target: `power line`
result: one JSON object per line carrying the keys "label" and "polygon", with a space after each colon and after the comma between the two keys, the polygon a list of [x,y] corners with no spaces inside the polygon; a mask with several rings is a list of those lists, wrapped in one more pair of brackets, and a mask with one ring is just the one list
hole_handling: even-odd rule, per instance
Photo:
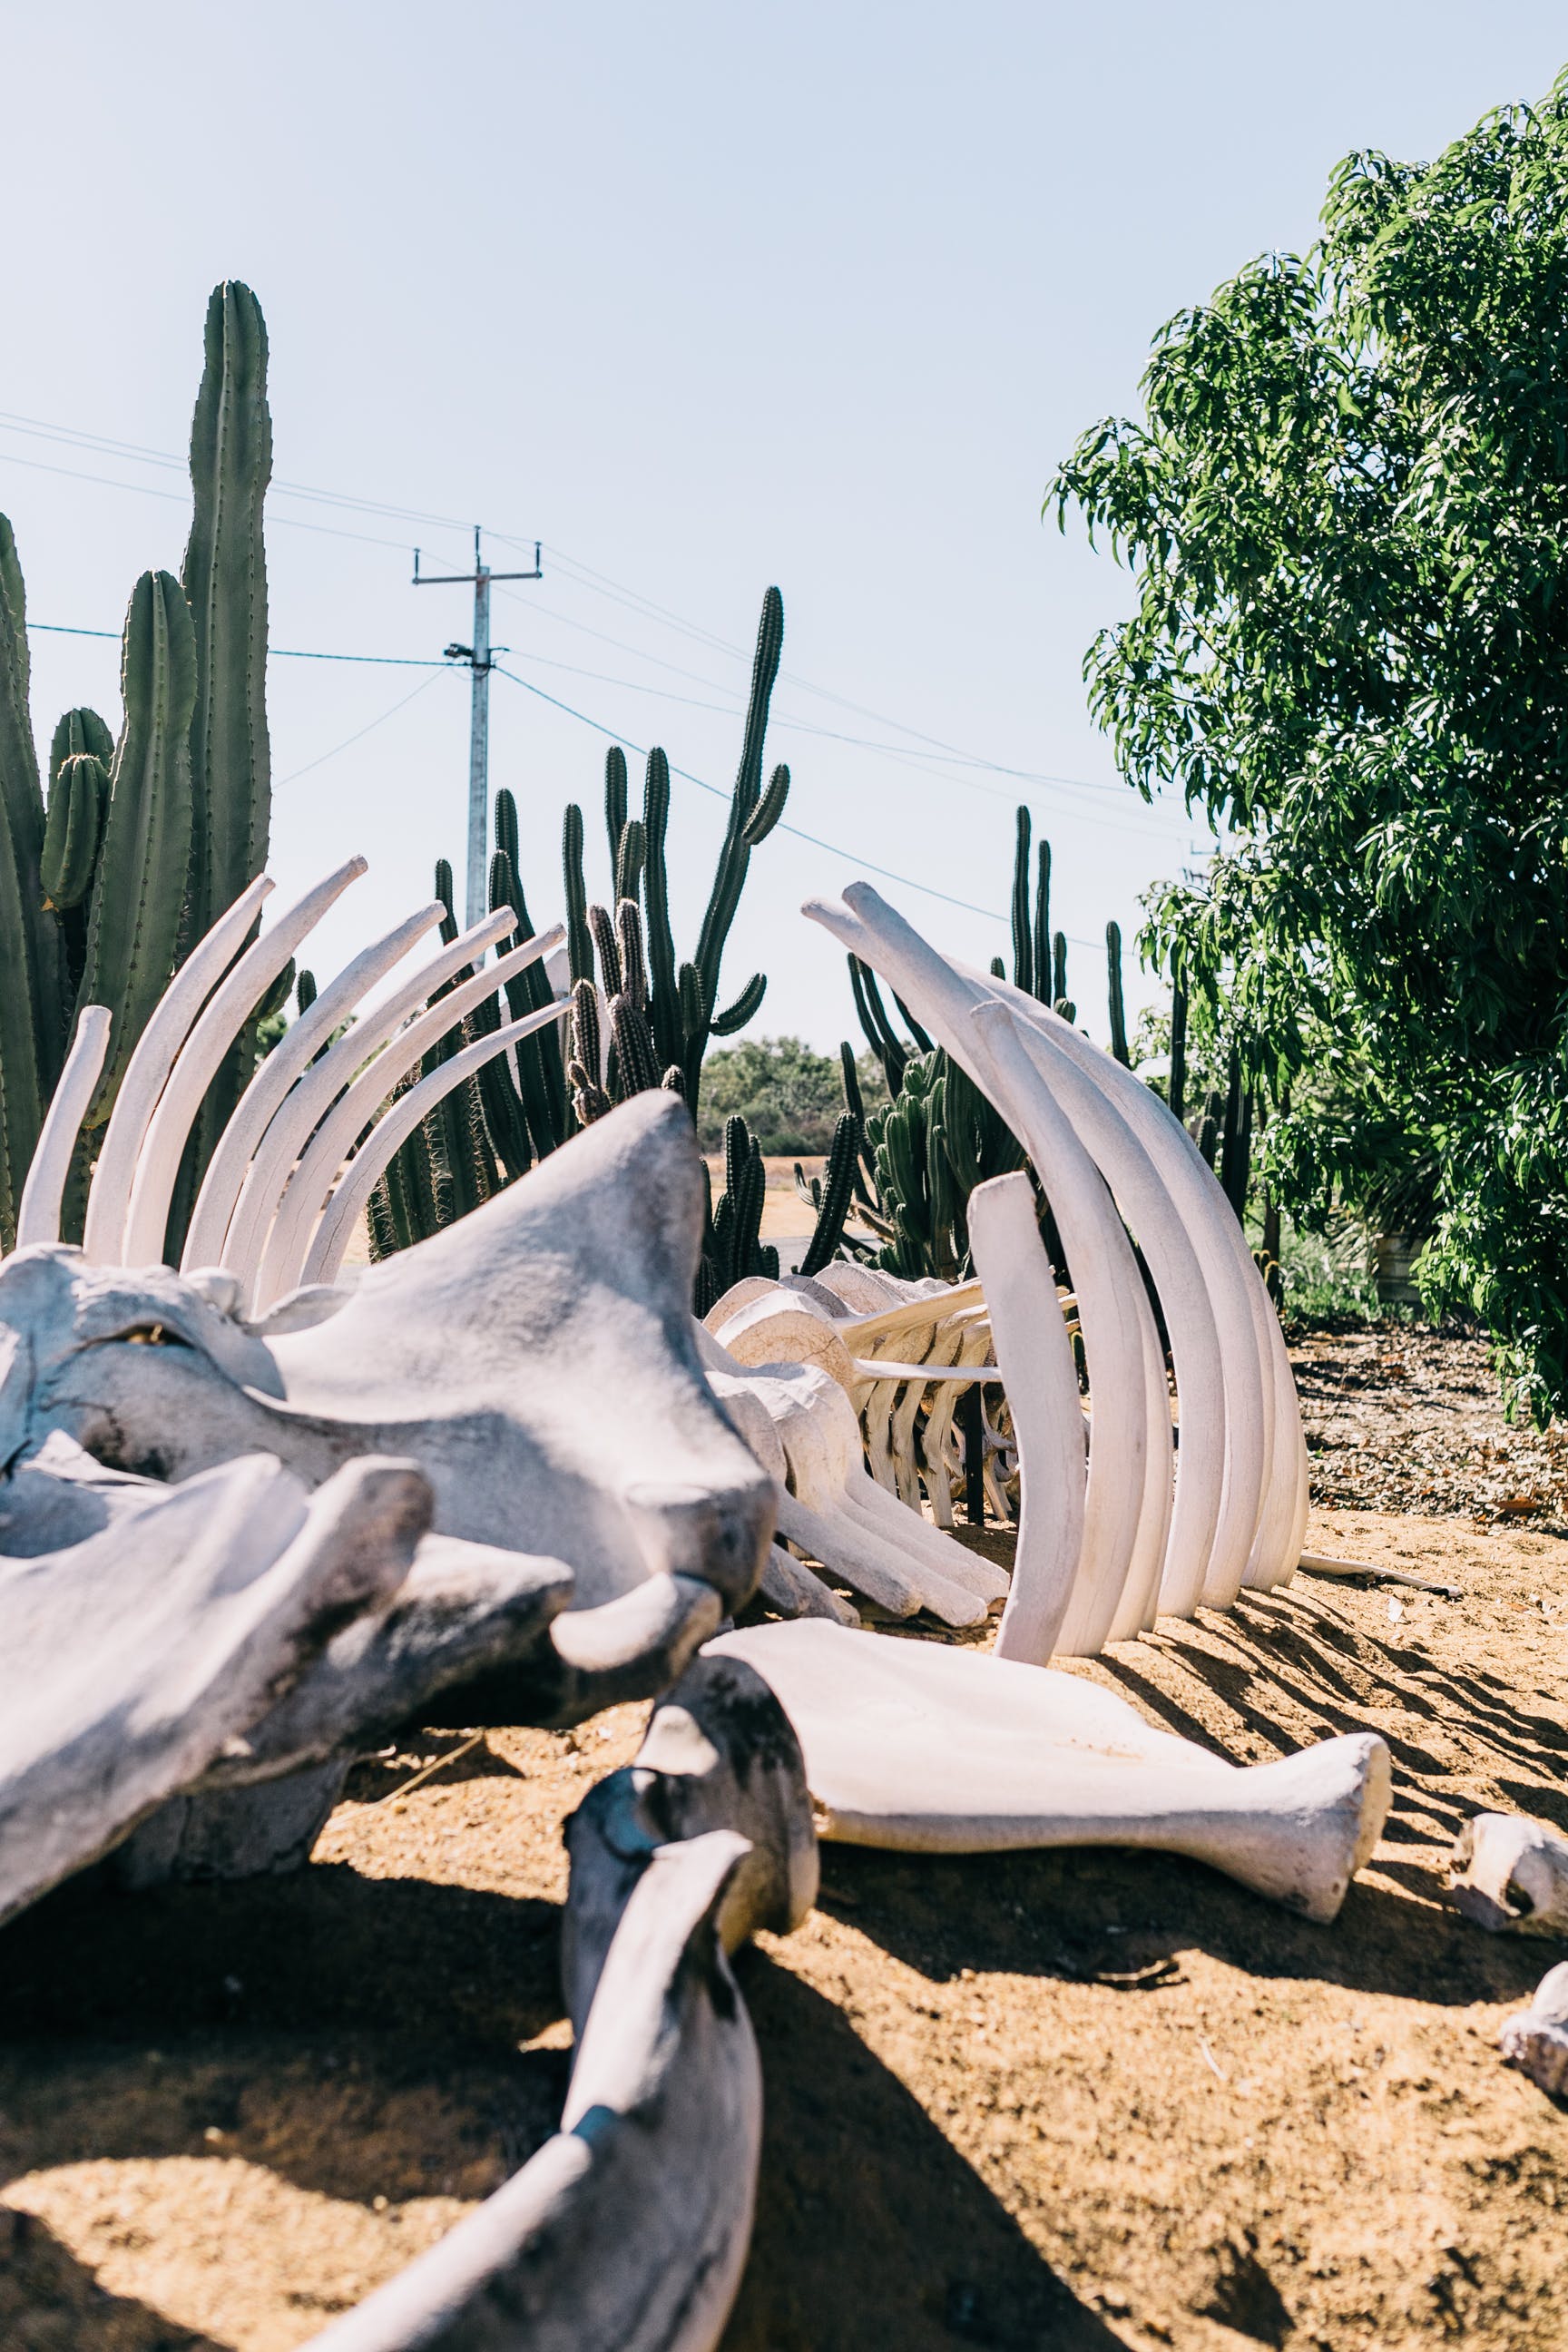
{"label": "power line", "polygon": [[[268,658],[295,658],[377,666],[419,667],[435,670],[450,667],[444,659],[426,657],[387,656],[309,649],[291,649],[268,646]],[[54,634],[64,634],[119,643],[122,633],[27,621],[27,630]]]}
{"label": "power line", "polygon": [[[1007,919],[996,910],[966,901],[881,866],[847,848],[780,819],[777,829],[885,878],[945,903],[1001,924]],[[639,756],[647,756],[647,749],[497,663],[495,673]],[[670,772],[720,800],[731,797],[723,789],[670,762]],[[1103,950],[1103,943],[1065,935],[1080,947]]]}
{"label": "power line", "polygon": [[284,777],[276,780],[274,789],[280,789],[310,772],[361,740],[425,692],[434,682],[442,670],[433,670],[431,674],[421,680],[412,690],[349,737]]}

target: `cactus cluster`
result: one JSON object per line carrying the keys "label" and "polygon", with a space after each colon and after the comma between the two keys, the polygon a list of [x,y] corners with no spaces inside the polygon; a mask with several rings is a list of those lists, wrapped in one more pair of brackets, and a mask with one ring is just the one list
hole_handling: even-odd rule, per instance
{"label": "cactus cluster", "polygon": [[[10,523],[0,517],[0,932],[7,945],[6,987],[0,993],[0,1250],[12,1246],[21,1188],[81,1004],[102,1003],[112,1013],[110,1050],[88,1114],[66,1204],[67,1237],[78,1235],[90,1163],[143,1024],[185,952],[260,869],[266,858],[269,799],[265,681],[267,613],[261,508],[271,465],[265,322],[251,290],[232,281],[216,288],[208,305],[204,370],[192,432],[193,523],[181,576],[148,572],[132,590],[122,637],[121,732],[87,708],[68,711],[52,736],[46,804],[34,749],[23,581]],[[187,1201],[256,1051],[248,1034],[208,1097],[170,1227],[176,1253]]]}
{"label": "cactus cluster", "polygon": [[[669,916],[667,845],[671,773],[662,748],[647,753],[640,815],[630,814],[626,757],[617,744],[606,753],[604,803],[610,904],[590,903],[585,873],[585,828],[580,805],[564,811],[562,858],[571,1008],[564,1042],[552,1026],[521,1043],[515,1065],[499,1055],[462,1091],[457,1128],[438,1111],[408,1139],[372,1199],[371,1249],[379,1257],[449,1223],[498,1183],[510,1181],[628,1095],[659,1085],[682,1095],[695,1119],[703,1059],[711,1037],[734,1034],[762,1005],[766,978],[754,973],[730,1005],[716,1010],[722,960],[753,851],[777,824],[788,800],[789,769],[778,765],[763,786],[763,751],[770,703],[782,654],[784,614],[779,590],[770,586],[763,599],[740,761],[722,845],[693,958],[678,961]],[[748,1137],[727,1190],[707,1222],[703,1260],[710,1269],[757,1257]],[[511,793],[497,793],[489,906],[512,911],[516,943],[535,936],[521,887],[519,817]],[[552,1002],[551,979],[538,962],[506,985],[513,1020]],[[428,1066],[501,1021],[494,998],[445,1040]],[[755,1215],[761,1216],[761,1160],[757,1160]]]}

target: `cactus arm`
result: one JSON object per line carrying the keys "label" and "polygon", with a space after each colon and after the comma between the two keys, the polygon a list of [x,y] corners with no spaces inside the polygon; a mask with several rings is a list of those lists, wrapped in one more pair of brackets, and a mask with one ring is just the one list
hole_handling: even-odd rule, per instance
{"label": "cactus arm", "polygon": [[182,1262],[182,1271],[220,1265],[229,1227],[248,1168],[290,1089],[373,986],[390,972],[441,918],[440,902],[432,901],[364,950],[319,994],[311,973],[300,971],[296,986],[300,1013],[272,1053],[259,1066],[225,1129],[205,1171],[187,1234]]}
{"label": "cactus arm", "polygon": [[[765,593],[758,635],[741,760],[731,800],[730,816],[709,903],[703,918],[695,961],[702,981],[704,999],[710,1007],[716,998],[723,950],[744,882],[750,853],[744,830],[761,798],[763,756],[769,706],[782,652],[784,623],[783,601],[775,586]],[[700,1070],[700,1052],[695,1065]]]}
{"label": "cactus arm", "polygon": [[1052,855],[1049,841],[1042,839],[1038,845],[1034,939],[1034,968],[1028,985],[1029,992],[1044,1003],[1051,1001],[1051,957],[1050,894]]}
{"label": "cactus arm", "polygon": [[1058,1003],[1068,998],[1068,941],[1064,932],[1058,930],[1053,937],[1053,1001]]}
{"label": "cactus arm", "polygon": [[153,1264],[162,1260],[171,1201],[186,1140],[209,1087],[241,1030],[292,958],[294,950],[353,881],[369,870],[364,857],[350,858],[284,910],[272,926],[244,952],[214,992],[184,1043],[146,1131],[132,1185],[125,1226],[126,1264]]}
{"label": "cactus arm", "polygon": [[646,853],[646,837],[642,820],[629,817],[623,825],[619,846],[614,866],[614,895],[617,904],[622,900],[637,900],[639,893],[641,873]]}
{"label": "cactus arm", "polygon": [[497,851],[505,854],[510,861],[514,872],[519,868],[521,860],[519,829],[515,798],[510,790],[503,787],[495,794],[494,812],[494,832]]}
{"label": "cactus arm", "polygon": [[1026,990],[1031,988],[1034,973],[1034,946],[1031,933],[1028,876],[1032,821],[1028,808],[1020,804],[1016,811],[1016,840],[1011,901],[1011,921],[1015,985]]}
{"label": "cactus arm", "polygon": [[711,1035],[729,1036],[743,1027],[755,1014],[763,1003],[767,985],[766,975],[754,973],[734,1002],[725,1010],[711,1016],[709,1025]]}
{"label": "cactus arm", "polygon": [[74,1040],[53,1095],[27,1173],[16,1217],[16,1246],[58,1243],[64,1196],[79,1131],[108,1051],[111,1016],[106,1007],[89,1004],[79,1014]]}
{"label": "cactus arm", "polygon": [[29,668],[25,621],[25,590],[9,521],[0,517],[0,937],[6,948],[5,984],[0,990],[0,1250],[10,1246],[24,1179],[42,1125],[46,1099],[63,1048],[63,987],[58,925],[44,909],[38,866],[44,830],[44,816],[28,706]]}
{"label": "cactus arm", "polygon": [[614,925],[606,909],[596,903],[587,908],[587,925],[597,952],[602,984],[605,999],[622,992],[623,979],[618,944]]}
{"label": "cactus arm", "polygon": [[108,772],[103,761],[91,753],[72,755],[62,763],[51,785],[40,857],[39,876],[45,908],[61,913],[79,908],[90,889],[108,794]]}
{"label": "cactus arm", "polygon": [[81,1001],[107,1003],[115,1018],[110,1054],[87,1122],[89,1129],[105,1122],[135,1045],[174,972],[185,902],[192,826],[189,730],[195,687],[195,642],[190,610],[177,582],[168,573],[147,573],[134,588],[125,626],[122,659],[123,722],[114,761],[87,946]]}
{"label": "cactus arm", "polygon": [[1106,927],[1110,1044],[1114,1057],[1125,1066],[1131,1066],[1126,1030],[1121,958],[1121,936],[1119,925],[1110,919]]}
{"label": "cactus arm", "polygon": [[798,1271],[804,1276],[814,1276],[834,1257],[842,1242],[845,1224],[852,1201],[861,1143],[861,1123],[852,1111],[846,1111],[837,1122],[831,1142],[815,1229]]}
{"label": "cactus arm", "polygon": [[611,1000],[609,1018],[612,1042],[620,1079],[623,1100],[636,1092],[655,1089],[661,1084],[653,1039],[645,1014],[624,994],[617,994]]}
{"label": "cactus arm", "polygon": [[748,848],[755,848],[771,834],[782,817],[788,795],[791,779],[788,766],[781,762],[773,771],[766,791],[742,828],[742,837]]}
{"label": "cactus arm", "polygon": [[574,982],[593,976],[593,944],[587,923],[587,905],[584,866],[584,830],[581,808],[569,803],[563,815],[563,860],[570,978]]}
{"label": "cactus arm", "polygon": [[1187,1024],[1187,994],[1178,958],[1173,964],[1173,988],[1171,1026],[1171,1056],[1167,1099],[1172,1113],[1178,1122],[1184,1122]]}
{"label": "cactus arm", "polygon": [[682,1055],[683,1030],[675,953],[668,901],[667,834],[670,793],[668,764],[663,751],[656,746],[648,752],[644,792],[644,861],[643,882],[651,1009],[656,1043],[660,1058],[667,1066],[679,1063]]}
{"label": "cactus arm", "polygon": [[619,744],[611,744],[605,756],[605,812],[610,869],[614,876],[619,860],[623,830],[627,821],[628,788],[627,768],[624,751]]}
{"label": "cactus arm", "polygon": [[269,749],[265,701],[268,614],[262,509],[271,467],[271,425],[267,399],[267,333],[259,305],[247,286],[230,280],[213,289],[205,330],[205,365],[192,425],[190,460],[195,509],[181,578],[195,622],[196,688],[190,723],[190,761],[195,821],[190,923],[199,934],[214,908],[226,907],[266,862],[269,825]]}

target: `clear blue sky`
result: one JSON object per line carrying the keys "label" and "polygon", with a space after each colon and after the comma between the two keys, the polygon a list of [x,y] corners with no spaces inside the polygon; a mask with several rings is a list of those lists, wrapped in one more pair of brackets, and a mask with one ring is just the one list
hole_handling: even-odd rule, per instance
{"label": "clear blue sky", "polygon": [[[770,580],[784,590],[788,634],[772,753],[793,766],[792,822],[836,849],[776,834],[757,858],[723,976],[729,994],[759,965],[772,981],[758,1030],[794,1029],[827,1046],[852,1024],[840,957],[796,908],[878,863],[993,915],[884,886],[929,936],[969,956],[1004,947],[1014,801],[1026,796],[1056,851],[1058,923],[1083,941],[1136,923],[1139,892],[1189,860],[1195,839],[1178,807],[1147,812],[1121,786],[1084,709],[1082,651],[1128,594],[1113,565],[1038,519],[1048,470],[1087,423],[1131,404],[1152,330],[1259,249],[1309,241],[1331,166],[1352,146],[1429,155],[1495,102],[1540,96],[1568,56],[1563,10],[1506,0],[1321,0],[1310,12],[1241,0],[1205,5],[663,5],[424,6],[274,0],[258,9],[89,5],[7,11],[3,32],[9,202],[0,499],[16,524],[35,621],[116,629],[138,570],[178,563],[186,522],[180,474],[17,428],[18,418],[166,452],[184,449],[208,287],[227,273],[257,288],[270,324],[278,478],[544,541],[546,578],[495,609],[510,667],[636,744],[663,741],[676,765],[727,787],[758,604]],[[433,857],[462,858],[468,677],[442,675],[377,725],[422,673],[279,660],[273,667],[274,874],[291,891],[355,848],[373,859],[313,957],[322,972],[427,892]],[[464,532],[277,497],[269,538],[274,644],[422,657],[468,634],[463,591],[410,589],[408,547],[462,560]],[[559,813],[571,797],[588,810],[592,887],[603,891],[602,736],[503,680],[493,687],[492,780],[517,792],[535,919],[559,912]],[[39,635],[34,641],[37,731],[79,698],[116,716],[116,647]],[[678,778],[672,827],[677,943],[694,942],[722,807]],[[1103,954],[1075,945],[1071,976],[1083,1015],[1103,1034]],[[922,735],[992,765],[928,764]],[[1080,781],[1018,784],[996,768]]]}

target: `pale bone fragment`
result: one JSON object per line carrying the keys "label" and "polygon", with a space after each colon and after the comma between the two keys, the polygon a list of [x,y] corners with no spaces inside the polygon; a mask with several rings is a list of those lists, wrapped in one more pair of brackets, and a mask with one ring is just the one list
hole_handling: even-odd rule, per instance
{"label": "pale bone fragment", "polygon": [[294,950],[350,885],[369,870],[366,859],[357,856],[347,860],[293,903],[241,955],[204,1007],[183,1045],[145,1131],[138,1160],[124,1226],[123,1263],[155,1263],[162,1259],[170,1206],[184,1147],[207,1090],[258,1003],[283,971]]}
{"label": "pale bone fragment", "polygon": [[1239,1768],[1173,1735],[1152,1729],[1124,1700],[1079,1676],[930,1643],[896,1642],[811,1622],[752,1627],[719,1637],[706,1654],[745,1658],[775,1690],[801,1741],[821,1836],[914,1853],[957,1853],[1100,1844],[1167,1850],[1201,1861],[1319,1922],[1334,1918],[1352,1875],[1372,1855],[1391,1801],[1388,1748],[1375,1734],[1335,1738],[1274,1763]]}
{"label": "pale bone fragment", "polygon": [[[15,1359],[0,1378],[0,1461],[36,1448],[58,1427],[113,1466],[179,1478],[244,1452],[270,1451],[313,1485],[356,1454],[396,1450],[415,1456],[432,1481],[439,1532],[563,1560],[575,1574],[574,1609],[623,1604],[599,1635],[579,1624],[573,1643],[600,1643],[618,1675],[628,1671],[636,1627],[668,1656],[751,1595],[772,1533],[773,1489],[706,1387],[689,1306],[700,1238],[701,1170],[689,1115],[658,1089],[629,1100],[461,1222],[369,1271],[334,1316],[265,1339],[220,1315],[189,1281],[160,1269],[110,1276],[63,1247],[16,1252],[0,1266],[0,1339],[10,1325]],[[585,1672],[586,1650],[566,1657],[564,1618],[550,1637],[566,1667]]]}
{"label": "pale bone fragment", "polygon": [[1453,1601],[1465,1597],[1462,1586],[1427,1578],[1391,1564],[1363,1561],[1302,1551],[1296,1565],[1303,1572],[1342,1580],[1361,1578],[1408,1587]]}
{"label": "pale bone fragment", "polygon": [[992,1330],[999,1358],[1004,1358],[1019,1451],[1022,1498],[1011,1587],[996,1638],[996,1654],[1041,1665],[1049,1661],[1068,1607],[1080,1559],[1084,1516],[1084,1438],[1077,1370],[1037,1223],[1032,1185],[1021,1170],[987,1181],[969,1198],[968,1223],[973,1255],[992,1302]]}
{"label": "pale bone fragment", "polygon": [[[784,1616],[826,1615],[844,1624],[859,1624],[858,1612],[810,1569],[795,1559],[775,1537],[765,1559],[759,1587],[762,1596]],[[710,1368],[708,1374],[710,1386],[758,1464],[774,1482],[778,1496],[788,1495],[788,1463],[773,1416],[746,1377]]]}
{"label": "pale bone fragment", "polygon": [[375,1185],[394,1153],[447,1094],[489,1062],[539,1031],[564,1018],[569,1007],[552,1004],[508,1024],[464,1046],[412,1087],[384,1112],[343,1170],[314,1234],[298,1280],[305,1286],[333,1283]]}
{"label": "pale bone fragment", "polygon": [[124,1228],[138,1162],[146,1131],[178,1053],[209,993],[238,952],[261,904],[273,888],[269,877],[258,877],[207,932],[181,966],[152,1013],[125,1069],[99,1154],[88,1200],[83,1247],[89,1261],[101,1265],[123,1264]]}
{"label": "pale bone fragment", "polygon": [[311,1498],[274,1459],[237,1460],[114,1517],[102,1532],[68,1549],[0,1562],[0,1919],[108,1851],[155,1806],[190,1784],[288,1688],[347,1615],[384,1601],[406,1572],[430,1510],[429,1486],[411,1462],[371,1459],[352,1463]]}
{"label": "pale bone fragment", "polygon": [[1510,1814],[1482,1811],[1460,1825],[1449,1861],[1451,1900],[1465,1916],[1490,1931],[1531,1936],[1568,1935],[1568,1839],[1542,1822]]}
{"label": "pale bone fragment", "polygon": [[112,1017],[109,1008],[89,1003],[79,1015],[72,1045],[53,1095],[26,1176],[17,1213],[16,1246],[58,1242],[65,1188],[79,1133],[107,1056]]}
{"label": "pale bone fragment", "polygon": [[[1300,1551],[1307,1522],[1309,1475],[1300,1411],[1280,1328],[1239,1225],[1195,1144],[1157,1096],[1131,1073],[1045,1006],[1012,986],[959,966],[974,986],[988,990],[1012,1011],[1032,1043],[1042,1038],[1111,1103],[1147,1153],[1194,1243],[1220,1335],[1226,1383],[1225,1423],[1227,1486],[1250,1497],[1255,1433],[1261,1430],[1263,1468],[1254,1532],[1241,1582],[1246,1588],[1267,1589],[1289,1578]],[[1229,1533],[1205,1577],[1204,1599],[1228,1591],[1237,1570]],[[1174,1566],[1172,1598],[1188,1570]],[[1221,1525],[1232,1517],[1227,1499]]]}
{"label": "pale bone fragment", "polygon": [[823,1616],[845,1625],[858,1625],[862,1621],[854,1605],[829,1586],[815,1569],[793,1556],[776,1538],[764,1562],[759,1584],[760,1595],[779,1616],[790,1621],[805,1616]]}
{"label": "pale bone fragment", "polygon": [[787,1485],[775,1496],[779,1531],[858,1592],[895,1616],[908,1616],[923,1605],[952,1625],[984,1623],[989,1601],[1006,1591],[1004,1574],[889,1498],[865,1474],[855,1411],[838,1383],[817,1365],[784,1362],[743,1368],[699,1325],[700,1341],[715,1394],[728,1402],[737,1382],[763,1404],[773,1422],[785,1458]]}
{"label": "pale bone fragment", "polygon": [[268,1129],[290,1090],[332,1038],[334,1031],[350,1020],[367,991],[388,974],[444,916],[442,901],[432,900],[360,953],[316,997],[262,1060],[218,1139],[198,1192],[182,1258],[183,1272],[221,1264],[229,1228],[247,1171]]}
{"label": "pale bone fragment", "polygon": [[1549,1969],[1538,1987],[1528,2008],[1507,2018],[1499,2032],[1499,2041],[1505,2062],[1521,2069],[1542,2091],[1556,2098],[1568,2097],[1568,1961]]}
{"label": "pale bone fragment", "polygon": [[402,2273],[311,2340],[312,2352],[713,2352],[728,2318],[749,2245],[760,2151],[763,2088],[754,2037],[717,1927],[730,1884],[749,1851],[742,1836],[719,1830],[657,1852],[637,1881],[611,1942],[579,2043],[559,2130],[515,2176]]}
{"label": "pale bone fragment", "polygon": [[[460,1019],[547,951],[554,931],[533,938],[462,980],[399,1031],[367,1065],[362,1048],[340,1074],[352,1081],[304,1149],[284,1188],[256,1283],[258,1303],[264,1307],[310,1276],[313,1238],[342,1161],[395,1087]],[[439,1082],[449,1063],[421,1082],[426,1107],[455,1081]],[[532,1014],[521,1034],[563,1016],[565,1006],[551,1006]],[[494,1052],[499,1031],[478,1042]],[[386,1116],[404,1110],[406,1096]],[[506,1034],[510,1043],[518,1029],[514,1024]]]}
{"label": "pale bone fragment", "polygon": [[[239,1275],[248,1289],[255,1287],[274,1220],[287,1209],[291,1175],[327,1112],[365,1063],[436,991],[506,934],[516,918],[504,907],[437,950],[388,997],[372,1007],[302,1072],[268,1125],[242,1182],[224,1244],[221,1263]],[[292,1211],[303,1220],[302,1194]]]}
{"label": "pale bone fragment", "polygon": [[661,1849],[721,1829],[740,1832],[751,1849],[730,1885],[719,1922],[723,1948],[732,1953],[759,1928],[787,1935],[803,1922],[816,1899],[819,1877],[817,1847],[801,1747],[783,1707],[766,1680],[742,1660],[709,1653],[698,1658],[656,1707],[633,1763],[600,1780],[566,1824],[573,1883],[563,1932],[562,1979],[574,2031],[582,2032],[610,1944],[634,1886]]}

